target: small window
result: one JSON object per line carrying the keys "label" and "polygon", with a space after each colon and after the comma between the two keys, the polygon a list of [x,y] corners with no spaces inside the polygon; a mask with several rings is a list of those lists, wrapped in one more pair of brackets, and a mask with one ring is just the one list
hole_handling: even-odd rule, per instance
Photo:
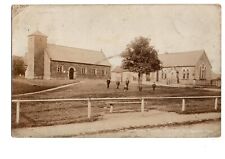
{"label": "small window", "polygon": [[146,81],[150,81],[150,73],[146,73]]}
{"label": "small window", "polygon": [[85,68],[81,68],[81,74],[87,74],[87,69]]}
{"label": "small window", "polygon": [[97,70],[96,69],[92,69],[91,72],[92,75],[96,75],[97,74]]}
{"label": "small window", "polygon": [[102,70],[102,76],[106,75],[105,74],[105,70]]}
{"label": "small window", "polygon": [[164,75],[164,79],[168,78],[167,77],[167,74],[165,70]]}
{"label": "small window", "polygon": [[186,71],[184,69],[183,71],[183,79],[185,79],[186,75]]}
{"label": "small window", "polygon": [[57,72],[63,72],[63,66],[62,65],[58,65],[57,68]]}
{"label": "small window", "polygon": [[187,70],[186,77],[188,80],[189,78],[189,70]]}

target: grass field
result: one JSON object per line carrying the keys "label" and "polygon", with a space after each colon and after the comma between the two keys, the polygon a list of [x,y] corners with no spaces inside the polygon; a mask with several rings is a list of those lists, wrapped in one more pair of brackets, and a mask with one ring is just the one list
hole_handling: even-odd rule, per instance
{"label": "grass field", "polygon": [[29,80],[21,78],[15,78],[17,79],[12,79],[12,93],[13,95],[18,94],[28,93],[33,92],[39,91],[47,89],[52,88],[63,85],[76,82],[78,81],[70,80]]}
{"label": "grass field", "polygon": [[[87,80],[73,86],[56,90],[52,92],[47,92],[39,94],[26,96],[18,99],[34,99],[57,98],[74,98],[79,97],[83,98],[90,97],[132,97],[155,96],[187,96],[220,95],[220,92],[208,91],[199,89],[191,88],[181,88],[159,87],[154,92],[150,86],[144,86],[143,92],[139,92],[136,84],[131,84],[128,91],[124,92],[122,88],[116,89],[116,85],[112,82],[109,89],[106,88],[105,81],[95,81]],[[26,127],[39,126],[83,122],[87,122],[87,102],[53,102],[47,103],[43,102],[33,103],[21,103],[21,119],[19,125],[15,125],[15,104],[12,104],[12,127]],[[192,99],[186,100],[186,104],[187,108],[185,112],[181,112],[181,99],[165,99],[163,100],[150,100],[146,101],[145,107],[146,111],[150,111],[153,109],[158,109],[164,111],[170,111],[180,113],[198,113],[209,112],[214,111],[214,99]],[[109,113],[109,108],[105,108],[106,104],[105,102],[92,102],[92,120],[99,120],[105,113]],[[115,105],[114,112],[134,111],[140,111],[140,104],[120,104]],[[218,103],[220,109],[220,99]]]}

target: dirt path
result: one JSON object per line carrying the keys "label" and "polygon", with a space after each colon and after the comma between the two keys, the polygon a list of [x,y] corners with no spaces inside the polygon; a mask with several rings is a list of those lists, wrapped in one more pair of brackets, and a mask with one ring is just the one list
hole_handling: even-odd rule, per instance
{"label": "dirt path", "polygon": [[80,82],[72,83],[60,86],[52,88],[39,91],[27,93],[20,94],[14,95],[11,96],[13,97],[21,97],[29,95],[34,95],[42,93],[49,92],[64,88],[76,85],[82,83],[83,81]]}

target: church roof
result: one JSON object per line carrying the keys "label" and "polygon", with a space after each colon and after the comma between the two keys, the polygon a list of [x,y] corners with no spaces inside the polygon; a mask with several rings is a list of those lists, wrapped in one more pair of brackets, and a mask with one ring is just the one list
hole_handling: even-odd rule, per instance
{"label": "church roof", "polygon": [[163,68],[164,67],[179,66],[195,66],[200,58],[205,52],[204,50],[198,50],[196,51],[182,52],[170,53],[158,54],[159,59],[162,63]]}
{"label": "church roof", "polygon": [[39,31],[37,31],[33,33],[27,36],[43,36],[47,37],[47,36]]}
{"label": "church roof", "polygon": [[48,44],[46,50],[51,60],[59,61],[72,62],[80,63],[91,64],[100,65],[111,66],[111,65],[106,57],[102,51],[98,51],[83,49],[79,48],[69,47],[52,44]]}

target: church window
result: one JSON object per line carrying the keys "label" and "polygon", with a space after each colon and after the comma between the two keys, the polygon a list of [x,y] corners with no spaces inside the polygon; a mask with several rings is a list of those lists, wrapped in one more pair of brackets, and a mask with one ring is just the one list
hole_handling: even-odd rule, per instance
{"label": "church window", "polygon": [[204,66],[202,72],[202,79],[206,79],[206,66]]}
{"label": "church window", "polygon": [[200,71],[199,78],[203,80],[204,79],[206,79],[206,66],[204,66],[204,63],[201,67],[200,65]]}

